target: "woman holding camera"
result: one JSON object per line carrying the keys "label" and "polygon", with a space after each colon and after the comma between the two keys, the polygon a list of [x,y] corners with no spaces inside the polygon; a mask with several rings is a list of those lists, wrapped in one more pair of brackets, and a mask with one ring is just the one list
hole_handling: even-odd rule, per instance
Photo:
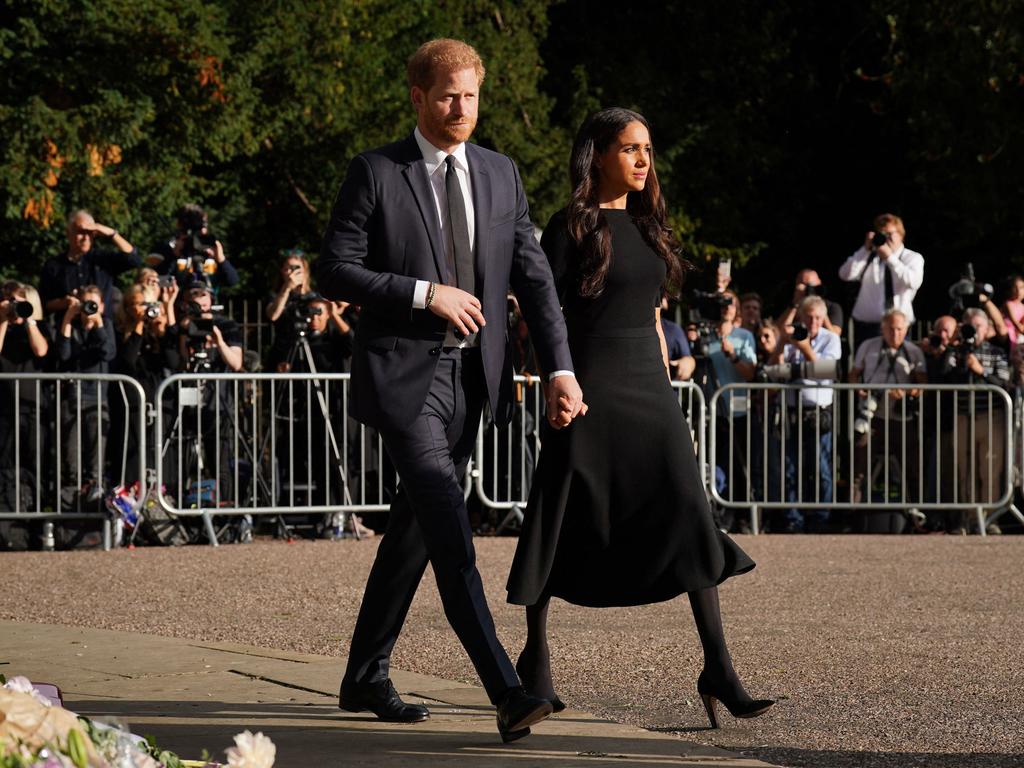
{"label": "woman holding camera", "polygon": [[279,321],[284,313],[287,305],[302,296],[312,291],[310,268],[303,251],[299,249],[290,249],[284,254],[274,279],[274,286],[275,293],[268,304],[266,310],[267,318],[275,325],[275,334],[279,329]]}
{"label": "woman holding camera", "polygon": [[688,427],[670,383],[665,341],[659,324],[661,292],[678,292],[687,265],[671,232],[654,167],[648,124],[640,114],[615,107],[590,115],[578,132],[570,163],[573,191],[569,206],[550,220],[542,239],[563,305],[575,369],[591,412],[567,423],[566,411],[550,414],[523,528],[508,583],[509,601],[526,606],[528,639],[515,667],[529,692],[550,699],[556,711],[564,707],[553,689],[547,633],[547,615],[551,596],[584,606],[629,606],[665,601],[687,592],[704,652],[705,664],[696,684],[714,728],[717,724],[715,701],[722,701],[735,716],[751,717],[766,711],[774,702],[753,700],[744,689],[732,665],[721,622],[717,584],[755,567],[753,561],[713,523]]}

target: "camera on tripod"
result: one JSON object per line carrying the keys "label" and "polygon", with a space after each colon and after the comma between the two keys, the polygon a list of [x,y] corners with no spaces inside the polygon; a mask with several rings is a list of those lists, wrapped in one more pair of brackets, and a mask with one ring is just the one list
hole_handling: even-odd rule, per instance
{"label": "camera on tripod", "polygon": [[217,346],[207,346],[207,342],[216,324],[217,314],[223,309],[222,305],[211,305],[209,312],[204,311],[201,305],[195,301],[191,301],[186,304],[185,313],[188,318],[186,342],[189,354],[188,366],[190,370],[207,370],[211,368],[217,356]]}
{"label": "camera on tripod", "polygon": [[209,229],[205,212],[197,206],[186,206],[179,214],[179,225],[182,236],[181,250],[177,262],[178,272],[186,272],[196,275],[203,275],[202,279],[209,283],[209,276],[217,270],[217,262],[211,255],[216,247],[217,238]]}
{"label": "camera on tripod", "polygon": [[292,330],[298,336],[305,336],[309,331],[309,327],[312,318],[322,315],[325,311],[322,305],[325,300],[317,292],[310,292],[300,296],[293,302],[291,311],[292,319]]}

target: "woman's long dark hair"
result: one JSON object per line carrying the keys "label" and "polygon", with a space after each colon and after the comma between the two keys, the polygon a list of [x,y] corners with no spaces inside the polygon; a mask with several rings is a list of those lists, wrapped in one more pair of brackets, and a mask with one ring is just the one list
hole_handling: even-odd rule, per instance
{"label": "woman's long dark hair", "polygon": [[[568,229],[579,250],[581,280],[578,293],[584,297],[595,297],[601,295],[612,261],[611,237],[608,224],[598,202],[599,172],[595,162],[597,156],[604,152],[630,123],[639,122],[650,131],[648,121],[637,112],[622,108],[612,107],[591,114],[581,126],[575,140],[570,161],[570,174],[573,190],[567,211]],[[667,224],[666,207],[661,193],[653,161],[648,171],[643,192],[630,192],[627,199],[627,209],[647,243],[666,262],[667,274],[664,286],[669,295],[677,296],[682,286],[683,274],[693,266],[680,255],[680,245]]]}

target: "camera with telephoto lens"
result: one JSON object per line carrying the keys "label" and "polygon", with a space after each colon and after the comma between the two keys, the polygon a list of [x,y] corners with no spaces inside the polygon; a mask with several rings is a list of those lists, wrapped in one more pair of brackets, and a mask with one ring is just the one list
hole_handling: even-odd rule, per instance
{"label": "camera with telephoto lens", "polygon": [[12,309],[15,316],[22,319],[30,319],[34,311],[33,305],[30,302],[21,300],[12,301]]}
{"label": "camera with telephoto lens", "polygon": [[755,370],[755,380],[761,382],[787,383],[799,380],[843,380],[842,360],[820,359],[814,361],[808,361],[770,365],[760,365]]}
{"label": "camera with telephoto lens", "polygon": [[948,288],[948,295],[953,301],[952,313],[957,314],[965,308],[979,306],[978,296],[983,294],[990,297],[995,293],[992,284],[981,282],[976,280],[972,263],[966,263],[960,279]]}
{"label": "camera with telephoto lens", "polygon": [[815,296],[824,297],[826,292],[825,290],[825,286],[821,284],[815,285],[804,283],[803,285],[805,297]]}
{"label": "camera with telephoto lens", "polygon": [[81,312],[83,315],[90,316],[96,314],[99,310],[98,303],[93,300],[84,300],[81,304]]}
{"label": "camera with telephoto lens", "polygon": [[879,405],[878,399],[874,395],[869,393],[859,400],[853,426],[854,432],[860,435],[866,435],[870,430],[871,422],[877,412]]}
{"label": "camera with telephoto lens", "polygon": [[873,248],[877,248],[889,242],[889,234],[882,232],[875,232],[872,237],[871,241]]}

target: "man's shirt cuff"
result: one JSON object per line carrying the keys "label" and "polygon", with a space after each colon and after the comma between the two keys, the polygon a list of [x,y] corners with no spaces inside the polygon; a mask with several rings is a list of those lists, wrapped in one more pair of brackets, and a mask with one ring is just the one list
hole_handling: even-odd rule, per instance
{"label": "man's shirt cuff", "polygon": [[549,374],[548,380],[550,381],[560,376],[575,376],[574,372],[570,370],[557,370]]}
{"label": "man's shirt cuff", "polygon": [[430,281],[417,280],[414,290],[413,299],[413,309],[426,309],[426,300],[430,284]]}

